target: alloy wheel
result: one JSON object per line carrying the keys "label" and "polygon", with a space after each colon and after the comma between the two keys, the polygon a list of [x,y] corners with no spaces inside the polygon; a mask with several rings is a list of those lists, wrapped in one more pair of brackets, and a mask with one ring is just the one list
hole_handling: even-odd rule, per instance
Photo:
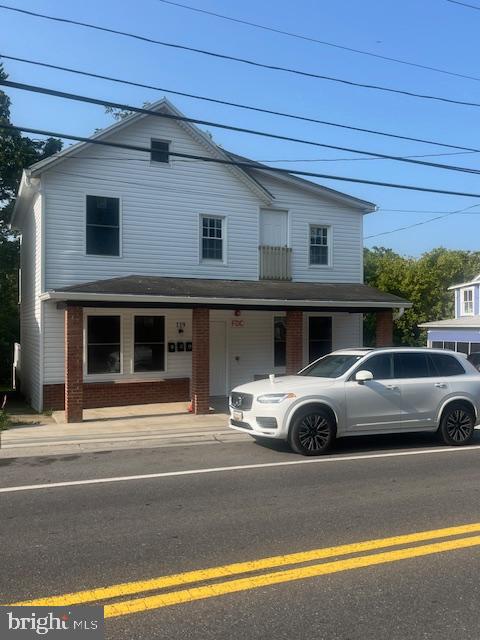
{"label": "alloy wheel", "polygon": [[462,442],[468,439],[471,435],[473,427],[471,416],[468,413],[461,409],[456,409],[448,416],[446,424],[446,429],[449,436],[454,442]]}
{"label": "alloy wheel", "polygon": [[303,447],[310,452],[323,450],[329,442],[330,432],[330,428],[327,421],[324,416],[317,414],[311,414],[304,417],[300,425],[298,433],[298,438],[301,445]]}

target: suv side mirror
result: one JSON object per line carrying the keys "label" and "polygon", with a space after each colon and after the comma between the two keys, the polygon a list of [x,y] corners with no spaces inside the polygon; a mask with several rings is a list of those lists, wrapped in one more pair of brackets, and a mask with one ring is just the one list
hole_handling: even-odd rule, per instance
{"label": "suv side mirror", "polygon": [[373,373],[367,370],[359,370],[355,375],[355,380],[361,384],[365,382],[373,379]]}

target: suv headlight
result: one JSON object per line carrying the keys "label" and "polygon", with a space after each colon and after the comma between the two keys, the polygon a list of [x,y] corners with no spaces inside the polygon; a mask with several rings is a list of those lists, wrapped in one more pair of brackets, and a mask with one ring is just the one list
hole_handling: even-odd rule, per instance
{"label": "suv headlight", "polygon": [[272,393],[270,394],[266,394],[256,397],[257,402],[262,403],[268,404],[269,403],[276,404],[280,403],[285,400],[290,398],[294,398],[297,396],[293,393]]}

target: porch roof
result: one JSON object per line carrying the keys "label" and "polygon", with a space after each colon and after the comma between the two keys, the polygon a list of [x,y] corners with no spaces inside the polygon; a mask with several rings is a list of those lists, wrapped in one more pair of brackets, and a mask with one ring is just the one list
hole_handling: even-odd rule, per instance
{"label": "porch roof", "polygon": [[147,306],[170,307],[191,307],[206,306],[210,308],[269,309],[301,308],[305,310],[339,310],[359,313],[385,309],[410,307],[411,303],[397,296],[380,291],[361,283],[321,283],[266,281],[250,281],[131,275],[127,276],[79,284],[46,292],[40,299],[79,304],[86,306]]}

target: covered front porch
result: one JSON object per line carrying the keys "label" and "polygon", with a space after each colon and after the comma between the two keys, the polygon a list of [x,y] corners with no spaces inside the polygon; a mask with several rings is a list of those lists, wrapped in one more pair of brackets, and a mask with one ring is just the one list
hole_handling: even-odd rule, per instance
{"label": "covered front porch", "polygon": [[[210,412],[211,396],[225,396],[233,386],[273,373],[280,375],[295,373],[312,360],[334,349],[362,346],[362,314],[375,313],[377,320],[377,346],[392,345],[393,311],[410,306],[409,302],[358,283],[321,284],[317,283],[207,280],[130,276],[79,285],[46,293],[43,297],[52,315],[63,316],[64,334],[64,381],[44,385],[44,405],[55,404],[58,409],[62,401],[67,423],[82,421],[84,408],[158,402],[190,401],[193,414],[201,415]],[[108,361],[109,371],[100,368]]]}

